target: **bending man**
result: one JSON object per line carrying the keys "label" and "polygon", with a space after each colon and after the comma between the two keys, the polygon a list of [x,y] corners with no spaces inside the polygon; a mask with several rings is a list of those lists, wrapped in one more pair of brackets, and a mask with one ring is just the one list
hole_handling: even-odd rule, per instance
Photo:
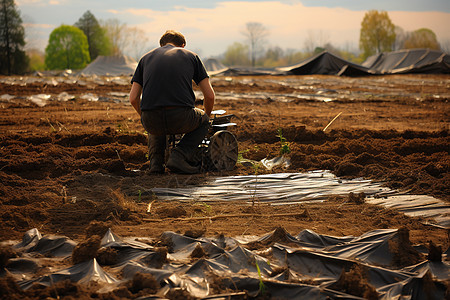
{"label": "bending man", "polygon": [[[209,118],[214,105],[215,95],[205,68],[197,54],[183,48],[187,45],[184,37],[181,33],[171,30],[167,30],[160,39],[160,47],[153,49],[142,57],[139,62],[132,79],[132,87],[130,93],[130,103],[141,117],[141,121],[149,136],[148,142],[149,146],[150,173],[164,173],[166,135],[177,134],[185,134],[172,151],[166,165],[172,172],[193,174],[199,172],[199,167],[192,164],[192,159],[196,150],[208,132],[209,126]],[[195,96],[192,87],[192,80],[198,85],[204,97],[204,111],[195,107]]]}

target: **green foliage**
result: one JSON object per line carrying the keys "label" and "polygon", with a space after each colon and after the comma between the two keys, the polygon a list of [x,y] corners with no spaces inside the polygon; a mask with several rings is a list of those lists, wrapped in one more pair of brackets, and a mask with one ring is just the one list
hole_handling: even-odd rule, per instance
{"label": "green foliage", "polygon": [[22,25],[22,20],[14,2],[14,0],[1,0],[0,5],[0,74],[10,75],[13,74],[23,74],[28,69],[29,60],[23,49],[25,45],[24,34],[24,28]]}
{"label": "green foliage", "polygon": [[241,163],[244,159],[243,154],[249,152],[249,149],[244,149],[246,150],[242,150],[238,152],[238,154],[237,163]]}
{"label": "green foliage", "polygon": [[282,129],[280,128],[278,128],[277,132],[277,136],[280,140],[280,154],[283,155],[291,153],[290,144],[282,134]]}
{"label": "green foliage", "polygon": [[222,63],[228,66],[248,66],[250,63],[248,56],[249,51],[247,46],[237,42],[235,42],[235,43],[228,47],[224,55],[224,60],[223,58]]}
{"label": "green foliage", "polygon": [[422,28],[413,32],[408,36],[404,42],[403,48],[405,49],[422,48],[426,48],[436,50],[440,50],[440,46],[437,40],[436,34],[431,30],[427,28]]}
{"label": "green foliage", "polygon": [[88,43],[89,47],[89,51],[90,59],[94,60],[97,56],[102,55],[106,56],[111,54],[112,50],[112,46],[110,41],[106,34],[106,29],[102,28],[97,20],[93,14],[88,10],[83,15],[74,25],[83,31],[87,38]]}
{"label": "green foliage", "polygon": [[102,27],[105,31],[105,34],[110,42],[111,48],[111,55],[122,55],[126,46],[130,42],[128,41],[129,35],[128,29],[126,25],[122,23],[117,19],[109,19],[101,23]]}
{"label": "green foliage", "polygon": [[29,70],[32,71],[40,71],[45,69],[45,55],[41,51],[32,49],[27,51],[27,54],[29,58]]}
{"label": "green foliage", "polygon": [[259,291],[263,296],[266,292],[266,287],[262,279],[262,275],[260,270],[259,265],[256,259],[255,260],[255,264],[256,266],[259,279]]}
{"label": "green foliage", "polygon": [[363,58],[366,58],[377,53],[392,51],[396,38],[395,27],[388,15],[385,11],[378,12],[377,10],[371,10],[365,14],[364,18],[361,24],[359,47],[363,52]]}
{"label": "green foliage", "polygon": [[[262,67],[271,68],[289,66],[299,63],[313,55],[313,53],[298,51],[291,49],[284,50],[278,47],[271,47],[266,50],[265,54],[256,60],[256,67]],[[230,66],[250,66],[251,62],[248,58],[248,46],[239,43],[235,43],[228,47],[221,62],[225,65]],[[332,45],[328,43],[321,47],[317,47],[317,51],[320,52],[326,50],[346,60],[356,63],[361,64],[364,59],[355,53],[349,51],[341,50],[332,46]]]}
{"label": "green foliage", "polygon": [[46,55],[45,60],[46,67],[51,70],[60,69],[83,69],[90,60],[89,53],[89,48],[86,35],[84,34],[82,30],[74,26],[66,25],[61,25],[61,26],[53,30],[49,38],[49,42],[45,50]]}

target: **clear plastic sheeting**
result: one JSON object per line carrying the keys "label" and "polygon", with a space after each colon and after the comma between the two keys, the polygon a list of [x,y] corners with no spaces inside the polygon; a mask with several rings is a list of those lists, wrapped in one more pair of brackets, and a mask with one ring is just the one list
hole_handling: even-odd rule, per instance
{"label": "clear plastic sheeting", "polygon": [[[343,195],[351,193],[365,193],[367,203],[379,204],[389,208],[397,209],[409,216],[415,217],[420,216],[434,220],[432,224],[441,227],[450,228],[450,206],[444,202],[433,197],[422,195],[401,195],[396,191],[388,188],[379,183],[363,179],[344,180],[337,177],[330,172],[318,170],[305,173],[281,173],[257,175],[222,177],[216,178],[209,183],[199,187],[179,188],[155,188],[150,191],[159,198],[165,200],[194,200],[206,202],[223,201],[242,201],[248,203],[256,201],[278,205],[320,201],[324,201],[331,195]],[[276,163],[276,161],[266,161],[267,166]]]}
{"label": "clear plastic sheeting", "polygon": [[55,283],[61,281],[68,279],[73,282],[77,282],[81,284],[89,284],[90,282],[94,282],[113,283],[118,281],[118,280],[104,272],[100,265],[97,262],[95,258],[94,259],[78,264],[67,269],[56,272],[42,277],[34,280],[29,280],[22,282],[19,284],[23,289],[27,289],[31,287],[34,283],[38,283],[46,286],[50,286]]}
{"label": "clear plastic sheeting", "polygon": [[446,228],[450,228],[450,206],[444,202],[430,196],[424,195],[393,195],[374,199],[368,199],[368,203],[380,205],[385,206],[383,207],[394,209],[412,217],[418,217],[433,218],[436,225]]}
{"label": "clear plastic sheeting", "polygon": [[106,76],[132,75],[134,73],[137,63],[133,58],[127,56],[121,55],[115,56],[99,56],[81,71],[80,74],[87,76],[89,75]]}
{"label": "clear plastic sheeting", "polygon": [[40,107],[41,107],[45,106],[50,99],[51,97],[51,95],[47,94],[37,94],[39,95],[34,95],[27,97],[28,100],[33,103]]}
{"label": "clear plastic sheeting", "polygon": [[[33,259],[11,260],[6,266],[7,271],[29,273],[17,278],[33,277],[26,280],[18,280],[18,285],[27,290],[33,284],[51,285],[66,279],[83,284],[97,283],[103,286],[102,290],[111,291],[138,273],[152,274],[160,288],[157,294],[147,296],[163,298],[172,289],[185,289],[191,296],[203,299],[217,299],[226,295],[216,291],[220,281],[221,290],[231,297],[247,296],[254,297],[264,293],[272,299],[362,299],[360,295],[347,294],[340,291],[338,283],[349,270],[359,267],[364,273],[364,278],[370,286],[376,290],[380,299],[443,299],[446,289],[444,282],[450,279],[450,264],[446,261],[430,261],[425,258],[420,263],[399,269],[392,267],[395,254],[389,244],[393,242],[400,242],[400,232],[395,229],[384,229],[371,231],[359,236],[336,237],[318,234],[310,230],[304,230],[295,236],[289,234],[281,227],[261,237],[254,237],[246,242],[241,239],[222,236],[193,238],[173,232],[165,232],[160,238],[167,246],[167,252],[163,252],[158,248],[135,241],[127,242],[110,231],[102,238],[102,247],[114,249],[117,254],[114,264],[109,264],[106,272],[95,258],[55,272],[48,268],[49,274],[33,275],[42,258],[38,251]],[[25,234],[24,241],[36,240],[41,234],[35,229]],[[27,245],[23,241],[15,247],[19,250]],[[255,244],[262,245],[259,250],[251,250]],[[47,264],[53,258],[46,258]],[[430,282],[430,275],[435,279]],[[34,254],[28,250],[28,255]],[[116,280],[120,276],[122,280]]]}
{"label": "clear plastic sheeting", "polygon": [[290,158],[288,157],[282,156],[278,156],[280,157],[271,158],[273,159],[264,158],[261,162],[266,169],[271,170],[275,167],[287,168],[291,165]]}
{"label": "clear plastic sheeting", "polygon": [[270,203],[279,204],[287,204],[317,201],[324,201],[329,195],[336,194],[347,194],[351,192],[357,193],[363,192],[367,195],[375,195],[380,193],[389,192],[388,188],[382,187],[381,183],[376,183],[365,179],[347,180],[340,179],[328,171],[313,171],[305,173],[281,173],[257,175],[219,177],[207,184],[199,187],[181,188],[155,188],[151,191],[158,196],[158,198],[166,200],[181,200],[185,199],[202,201],[206,202],[215,201],[244,201],[250,203],[254,200]]}

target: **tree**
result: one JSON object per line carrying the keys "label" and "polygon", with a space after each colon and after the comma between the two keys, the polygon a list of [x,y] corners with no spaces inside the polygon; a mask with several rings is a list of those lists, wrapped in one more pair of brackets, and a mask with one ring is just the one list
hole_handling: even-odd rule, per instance
{"label": "tree", "polygon": [[24,73],[28,67],[29,60],[23,48],[25,46],[24,33],[24,28],[22,25],[22,20],[15,4],[14,0],[0,0],[0,69],[0,74],[5,74],[10,75],[14,73],[19,74]]}
{"label": "tree", "polygon": [[392,51],[395,41],[396,36],[395,31],[395,27],[388,15],[385,11],[378,12],[377,10],[371,10],[365,14],[364,18],[361,24],[359,47],[363,51],[362,56],[366,58],[371,55],[387,51]]}
{"label": "tree", "polygon": [[127,39],[127,43],[124,47],[123,52],[130,56],[138,61],[142,55],[146,53],[149,49],[148,44],[149,40],[145,33],[142,29],[135,27],[127,27],[123,30],[126,32]]}
{"label": "tree", "polygon": [[393,50],[399,50],[403,49],[405,40],[407,39],[408,33],[404,31],[401,27],[397,26],[395,26],[395,30],[396,38],[394,44]]}
{"label": "tree", "polygon": [[248,46],[237,42],[235,42],[235,43],[228,47],[225,53],[224,54],[224,58],[222,61],[222,63],[228,66],[240,66],[249,65],[248,52]]}
{"label": "tree", "polygon": [[129,55],[137,60],[147,51],[150,50],[148,43],[148,38],[143,30],[139,28],[135,27],[128,27],[126,24],[122,23],[117,19],[109,19],[102,22],[102,26],[105,31],[107,36],[111,43],[111,55],[120,55],[124,54]]}
{"label": "tree", "polygon": [[248,42],[250,46],[251,64],[254,68],[256,60],[256,57],[262,50],[263,43],[265,42],[265,38],[268,34],[268,30],[260,23],[256,22],[250,22],[246,24],[246,30],[241,33],[246,37]]}
{"label": "tree", "polygon": [[108,38],[111,43],[111,55],[122,55],[127,44],[126,24],[121,23],[118,19],[107,19],[102,25],[106,32],[105,32]]}
{"label": "tree", "polygon": [[89,61],[90,61],[87,38],[83,31],[75,26],[66,25],[62,25],[52,31],[49,38],[49,42],[45,50],[46,55],[45,60],[46,67],[51,70],[58,69],[79,69],[84,68]]}
{"label": "tree", "polygon": [[30,60],[29,65],[30,72],[31,71],[41,71],[45,69],[45,54],[41,51],[37,49],[28,49],[26,52]]}
{"label": "tree", "polygon": [[258,63],[258,64],[268,68],[276,67],[284,64],[285,62],[283,49],[277,46],[273,47],[271,47],[266,51],[264,56],[261,62]]}
{"label": "tree", "polygon": [[440,46],[437,40],[436,35],[432,30],[426,28],[422,28],[413,32],[408,36],[404,42],[403,48],[405,49],[422,48],[428,48],[434,50],[440,50]]}
{"label": "tree", "polygon": [[111,44],[108,38],[107,38],[105,29],[102,28],[97,20],[93,14],[88,10],[83,15],[75,24],[75,26],[82,30],[84,33],[86,35],[89,47],[89,53],[91,60],[94,60],[97,56],[102,55],[111,55]]}
{"label": "tree", "polygon": [[282,64],[287,65],[289,65],[296,64],[308,57],[309,57],[309,54],[304,53],[300,51],[294,50],[296,49],[289,49],[285,50],[285,63]]}
{"label": "tree", "polygon": [[321,30],[316,32],[310,31],[309,29],[307,38],[304,40],[304,44],[306,52],[310,54],[316,54],[315,51],[318,47],[321,48],[325,48],[324,46],[329,43],[329,35],[328,33]]}

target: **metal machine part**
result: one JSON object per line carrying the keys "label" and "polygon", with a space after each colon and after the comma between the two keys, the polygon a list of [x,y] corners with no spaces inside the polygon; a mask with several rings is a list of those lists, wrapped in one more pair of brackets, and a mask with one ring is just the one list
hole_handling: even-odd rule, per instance
{"label": "metal machine part", "polygon": [[[236,165],[238,157],[238,145],[236,137],[228,130],[229,127],[237,125],[229,120],[235,115],[225,115],[225,110],[216,110],[211,113],[212,117],[210,121],[211,125],[209,132],[198,149],[198,151],[194,156],[192,163],[199,166],[203,172],[214,171],[232,170]],[[167,158],[171,148],[173,149],[181,138],[183,135],[169,135],[168,150],[166,153]]]}

